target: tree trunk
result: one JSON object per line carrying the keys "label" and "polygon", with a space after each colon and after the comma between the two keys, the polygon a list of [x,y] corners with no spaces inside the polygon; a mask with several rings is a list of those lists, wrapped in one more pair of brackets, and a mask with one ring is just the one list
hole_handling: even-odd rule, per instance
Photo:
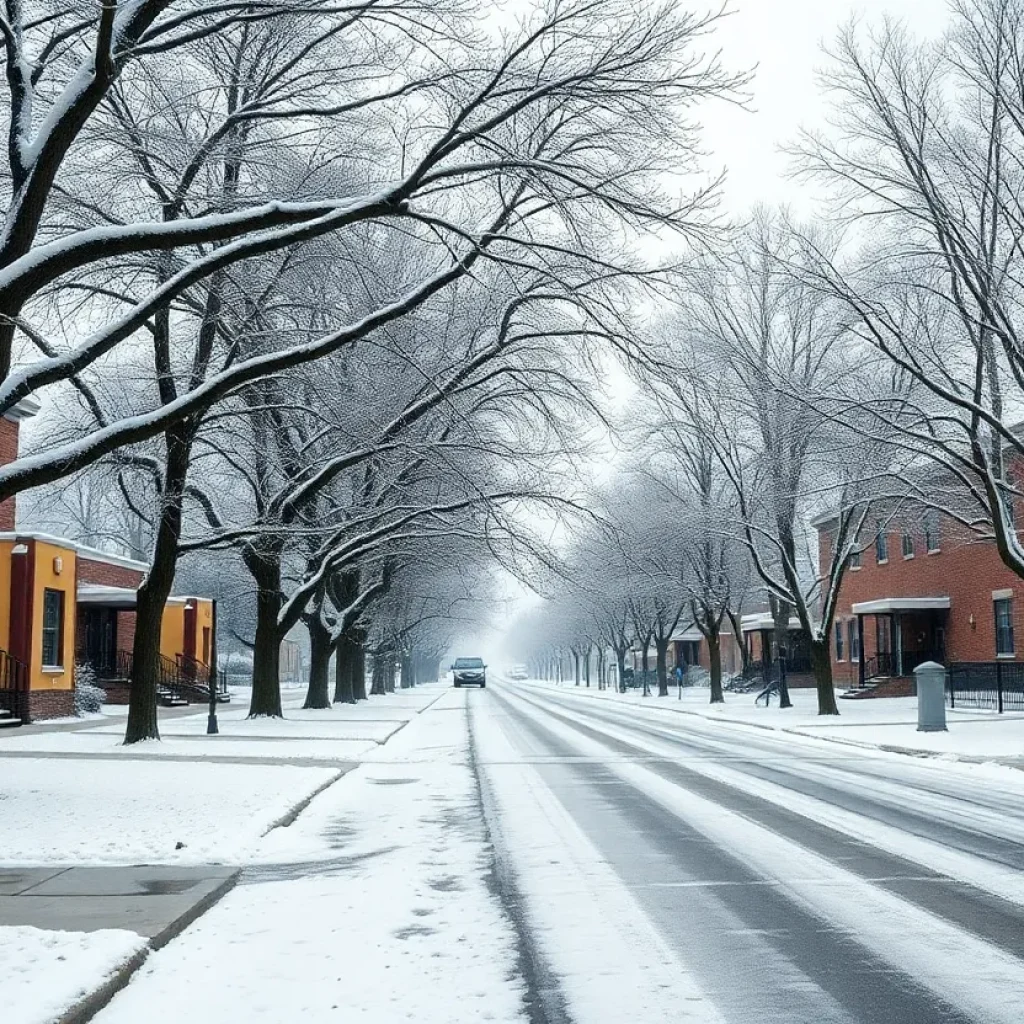
{"label": "tree trunk", "polygon": [[307,618],[306,624],[310,638],[310,665],[307,694],[303,709],[329,709],[331,705],[329,689],[329,667],[331,652],[331,640],[330,631],[324,627],[317,614]]}
{"label": "tree trunk", "polygon": [[192,429],[186,422],[165,433],[166,463],[158,524],[152,555],[151,566],[138,590],[136,600],[136,626],[134,635],[129,708],[124,744],[128,745],[148,739],[159,739],[157,708],[157,690],[160,677],[162,621],[164,610],[174,582],[182,522],[182,503],[191,450]]}
{"label": "tree trunk", "polygon": [[658,688],[658,697],[668,696],[667,656],[669,643],[669,639],[667,636],[663,639],[657,636],[655,639]]}
{"label": "tree trunk", "polygon": [[833,681],[830,645],[827,640],[812,640],[810,646],[810,655],[816,683],[819,715],[840,715],[836,701]]}
{"label": "tree trunk", "polygon": [[792,707],[786,676],[789,653],[789,622],[791,615],[791,607],[789,602],[770,596],[770,605],[773,615],[776,658],[778,662],[779,680],[780,709]]}
{"label": "tree trunk", "polygon": [[591,650],[588,646],[585,656],[584,665],[584,676],[586,688],[590,688],[591,680]]}
{"label": "tree trunk", "polygon": [[360,628],[356,628],[350,631],[353,646],[352,651],[352,695],[355,701],[367,700],[366,681],[366,654],[365,649],[366,631]]}
{"label": "tree trunk", "polygon": [[574,669],[574,674],[575,686],[580,686],[581,680],[580,657],[579,653],[577,651],[573,651]]}
{"label": "tree trunk", "polygon": [[727,612],[733,631],[733,641],[738,645],[741,661],[741,673],[745,675],[749,667],[750,659],[750,652],[741,628],[741,617],[728,608]]}
{"label": "tree trunk", "polygon": [[615,648],[617,667],[617,679],[619,692],[626,693],[625,680],[625,664],[626,648],[623,646]]}
{"label": "tree trunk", "polygon": [[407,653],[403,653],[400,662],[400,689],[406,689],[411,688],[413,684],[412,673],[412,659],[411,655]]}
{"label": "tree trunk", "polygon": [[722,685],[721,635],[718,629],[713,629],[706,638],[708,647],[709,657],[710,685],[710,703],[724,703],[724,695]]}
{"label": "tree trunk", "polygon": [[283,717],[280,684],[280,632],[278,620],[282,600],[280,548],[273,546],[250,549],[243,557],[257,585],[256,604],[256,625],[253,655],[254,661],[251,699],[249,717]]}
{"label": "tree trunk", "polygon": [[384,688],[383,677],[383,672],[381,666],[381,657],[379,651],[374,651],[371,658],[371,695],[382,695],[386,692]]}
{"label": "tree trunk", "polygon": [[333,703],[355,703],[353,680],[355,652],[351,637],[347,633],[343,633],[339,639],[335,649],[335,683]]}

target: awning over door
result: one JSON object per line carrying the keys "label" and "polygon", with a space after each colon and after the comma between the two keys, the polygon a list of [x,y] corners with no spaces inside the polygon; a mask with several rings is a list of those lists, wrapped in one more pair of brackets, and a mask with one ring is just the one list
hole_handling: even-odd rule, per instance
{"label": "awning over door", "polygon": [[947,595],[943,597],[891,597],[853,604],[851,610],[854,615],[887,614],[891,613],[936,610],[946,610],[950,608],[950,599]]}

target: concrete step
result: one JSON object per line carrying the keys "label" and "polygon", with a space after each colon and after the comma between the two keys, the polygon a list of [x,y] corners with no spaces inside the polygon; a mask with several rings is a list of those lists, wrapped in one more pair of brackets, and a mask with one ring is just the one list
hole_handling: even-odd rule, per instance
{"label": "concrete step", "polygon": [[7,728],[15,728],[22,725],[21,719],[15,718],[11,712],[4,709],[0,709],[0,729]]}

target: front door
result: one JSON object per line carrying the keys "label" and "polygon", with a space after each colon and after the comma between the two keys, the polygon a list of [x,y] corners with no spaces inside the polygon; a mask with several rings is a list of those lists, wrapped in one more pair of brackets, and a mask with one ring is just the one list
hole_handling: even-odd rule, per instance
{"label": "front door", "polygon": [[87,661],[93,668],[99,678],[113,678],[116,673],[116,610],[108,608],[88,608],[85,613],[86,617],[86,653]]}

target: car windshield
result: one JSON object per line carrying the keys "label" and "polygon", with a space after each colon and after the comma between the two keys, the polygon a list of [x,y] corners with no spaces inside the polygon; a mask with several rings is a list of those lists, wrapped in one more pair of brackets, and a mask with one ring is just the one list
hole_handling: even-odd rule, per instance
{"label": "car windshield", "polygon": [[460,658],[455,661],[454,667],[457,669],[463,669],[482,668],[484,663],[481,658]]}

